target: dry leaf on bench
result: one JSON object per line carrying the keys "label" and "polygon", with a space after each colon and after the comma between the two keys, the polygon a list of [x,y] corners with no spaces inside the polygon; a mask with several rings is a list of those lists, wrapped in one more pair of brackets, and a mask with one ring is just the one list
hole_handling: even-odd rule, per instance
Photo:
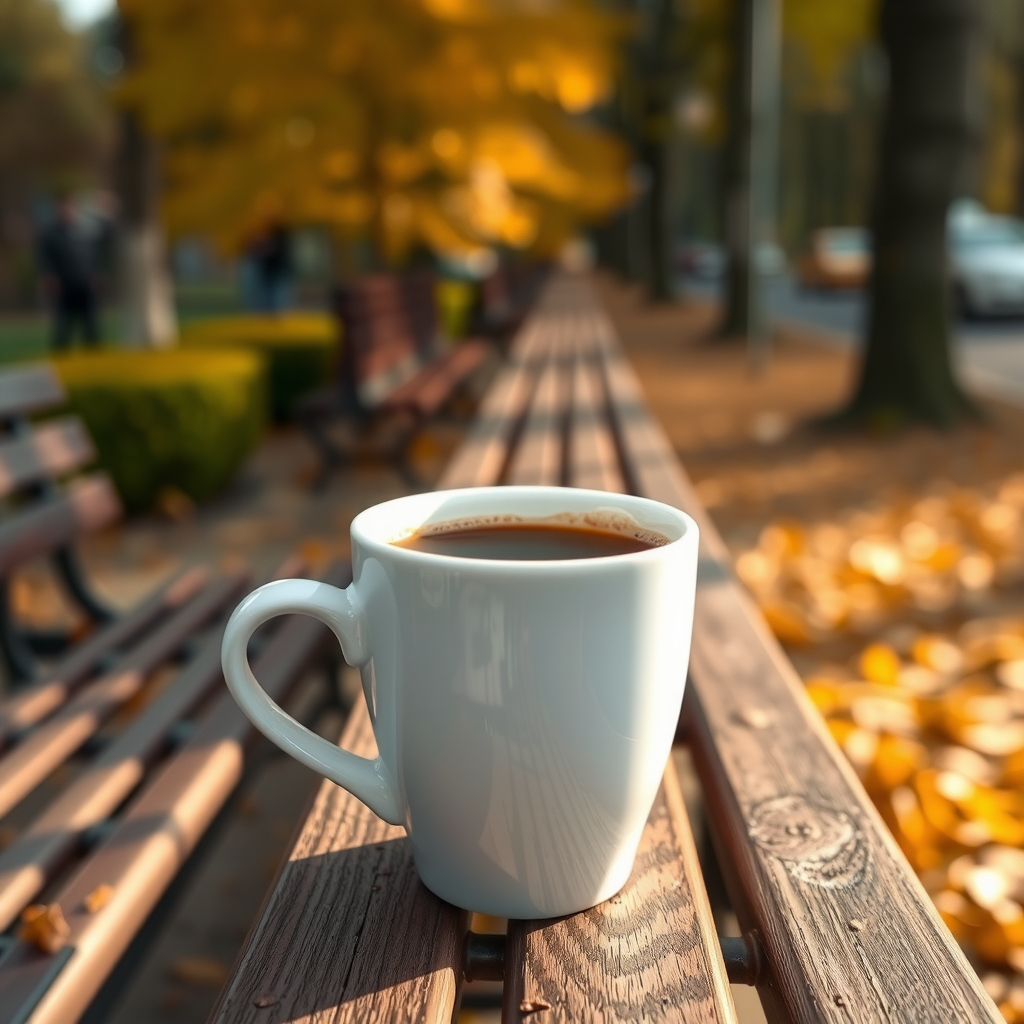
{"label": "dry leaf on bench", "polygon": [[114,894],[114,888],[107,884],[102,884],[87,895],[83,900],[83,906],[89,914],[94,914],[107,905]]}
{"label": "dry leaf on bench", "polygon": [[49,905],[33,904],[26,908],[21,915],[21,925],[18,936],[24,941],[49,954],[54,954],[62,949],[70,936],[70,928],[65,919],[59,904],[54,903]]}

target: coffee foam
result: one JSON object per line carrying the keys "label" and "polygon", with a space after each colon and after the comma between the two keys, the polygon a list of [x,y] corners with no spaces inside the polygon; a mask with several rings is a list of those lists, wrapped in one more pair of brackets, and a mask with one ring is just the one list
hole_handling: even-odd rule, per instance
{"label": "coffee foam", "polygon": [[618,509],[599,509],[582,512],[564,512],[545,517],[527,517],[509,513],[470,516],[434,523],[430,523],[408,530],[393,539],[392,543],[408,540],[413,537],[427,537],[447,533],[499,526],[518,525],[563,527],[587,530],[597,530],[632,538],[651,547],[659,547],[670,543],[669,538],[640,524],[632,517]]}

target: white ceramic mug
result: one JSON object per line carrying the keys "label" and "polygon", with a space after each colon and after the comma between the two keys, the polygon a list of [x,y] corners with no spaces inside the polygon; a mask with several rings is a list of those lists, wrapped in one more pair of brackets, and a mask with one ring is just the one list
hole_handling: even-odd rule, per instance
{"label": "white ceramic mug", "polygon": [[[345,590],[307,580],[283,580],[258,588],[238,606],[227,626],[223,644],[223,672],[236,701],[262,732],[292,756],[354,794],[388,822],[406,826],[421,879],[435,894],[460,907],[507,918],[553,917],[584,910],[612,896],[625,884],[668,757],[679,714],[687,671],[697,564],[698,527],[687,515],[670,506],[633,496],[555,487],[502,487],[432,492],[389,501],[358,514],[351,527],[354,582]],[[376,761],[359,757],[320,738],[283,712],[261,689],[246,660],[247,641],[259,624],[286,612],[313,615],[335,631],[348,662],[359,667],[379,751]],[[421,526],[502,514],[534,520],[623,514],[668,539],[666,544],[629,554],[558,561],[485,560],[424,553],[393,543]]]}

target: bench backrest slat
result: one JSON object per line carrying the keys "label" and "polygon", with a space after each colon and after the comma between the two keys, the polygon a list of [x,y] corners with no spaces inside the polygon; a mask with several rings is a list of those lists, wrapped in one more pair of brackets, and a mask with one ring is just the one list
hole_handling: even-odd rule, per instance
{"label": "bench backrest slat", "polygon": [[20,509],[0,522],[0,576],[6,576],[15,566],[73,543],[85,533],[109,525],[118,519],[121,513],[120,500],[108,476],[103,472],[76,479],[61,493]]}
{"label": "bench backrest slat", "polygon": [[27,486],[51,480],[85,466],[95,458],[95,449],[81,421],[74,417],[62,418],[41,424],[28,435],[0,442],[0,497],[5,497]]}
{"label": "bench backrest slat", "polygon": [[338,290],[335,300],[335,309],[343,324],[344,337],[341,365],[350,393],[354,393],[363,404],[372,407],[403,382],[423,363],[429,361],[437,346],[438,324],[432,276],[429,272],[416,272],[405,275],[376,275],[356,280]]}
{"label": "bench backrest slat", "polygon": [[6,368],[0,376],[0,422],[62,405],[66,398],[63,386],[54,369],[47,364],[35,364],[30,366]]}

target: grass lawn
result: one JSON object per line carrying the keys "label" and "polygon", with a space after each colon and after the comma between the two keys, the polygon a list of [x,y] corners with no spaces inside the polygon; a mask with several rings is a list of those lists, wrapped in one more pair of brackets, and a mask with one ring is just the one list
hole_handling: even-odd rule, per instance
{"label": "grass lawn", "polygon": [[0,363],[9,363],[45,357],[48,351],[50,331],[48,320],[42,315],[22,315],[22,316],[0,319]]}
{"label": "grass lawn", "polygon": [[[0,315],[0,364],[13,363],[46,358],[49,354],[51,330],[50,317],[43,312]],[[215,316],[241,312],[240,299],[234,286],[217,282],[179,285],[176,291],[178,323]],[[100,336],[105,341],[118,337],[118,312],[108,307],[100,315]]]}

